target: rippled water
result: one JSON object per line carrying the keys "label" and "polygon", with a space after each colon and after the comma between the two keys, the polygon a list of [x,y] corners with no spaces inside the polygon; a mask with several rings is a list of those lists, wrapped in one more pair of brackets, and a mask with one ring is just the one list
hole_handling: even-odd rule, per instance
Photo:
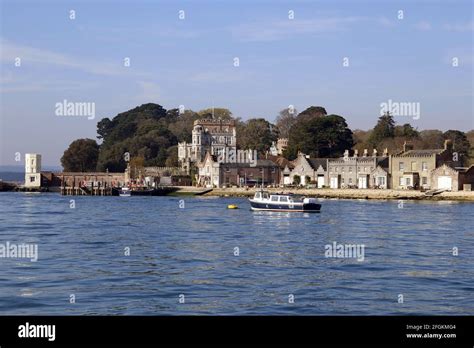
{"label": "rippled water", "polygon": [[[251,212],[246,199],[232,198],[125,197],[63,197],[52,194],[2,193],[0,197],[0,243],[38,243],[39,261],[0,258],[0,314],[114,314],[149,315],[210,314],[394,315],[411,314],[474,314],[474,204],[451,202],[405,202],[401,210],[397,201],[323,200],[321,214]],[[325,258],[325,244],[365,244],[365,259],[361,262],[354,259]],[[242,209],[228,210],[226,205],[234,202]],[[76,304],[69,304],[70,294],[75,294]],[[452,247],[459,247],[459,256],[453,256]],[[130,247],[131,256],[124,256],[125,247]],[[178,303],[180,293],[184,295],[185,304]],[[70,198],[75,199],[75,209],[70,208]],[[404,303],[398,303],[398,294],[403,294]],[[288,301],[290,294],[294,295],[294,304]],[[178,207],[182,198],[185,205],[183,209]],[[234,255],[235,247],[239,248],[239,256]]]}

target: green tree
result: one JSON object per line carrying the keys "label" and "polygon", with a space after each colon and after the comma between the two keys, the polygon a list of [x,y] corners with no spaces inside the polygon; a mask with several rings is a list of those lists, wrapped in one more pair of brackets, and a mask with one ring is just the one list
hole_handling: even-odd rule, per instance
{"label": "green tree", "polygon": [[322,117],[327,115],[326,109],[324,107],[320,106],[310,106],[299,114],[298,113],[297,119],[300,120],[315,118]]}
{"label": "green tree", "polygon": [[97,129],[98,135],[103,141],[100,147],[99,157],[97,163],[97,169],[103,171],[107,169],[110,171],[122,171],[126,168],[126,163],[124,159],[124,154],[129,153],[131,157],[143,157],[145,166],[164,165],[168,156],[167,149],[176,144],[178,140],[174,134],[170,130],[170,124],[178,123],[179,113],[177,109],[165,110],[161,105],[149,103],[137,107],[117,115],[112,120],[104,119],[98,122]]}
{"label": "green tree", "polygon": [[77,139],[70,144],[68,148],[64,153],[61,159],[61,163],[65,172],[82,172],[95,171],[97,163],[99,152],[99,146],[95,140],[91,139]]}
{"label": "green tree", "polygon": [[368,142],[372,147],[376,148],[381,141],[388,138],[393,138],[395,135],[395,122],[392,116],[388,112],[380,117],[376,125],[370,135]]}
{"label": "green tree", "polygon": [[300,185],[301,181],[301,177],[298,175],[294,175],[293,178],[293,184],[296,185]]}
{"label": "green tree", "polygon": [[266,120],[262,118],[254,118],[250,119],[244,123],[240,123],[238,127],[238,144],[239,148],[244,149],[248,149],[257,150],[261,154],[265,153],[270,147],[273,141],[277,141],[278,135],[276,127]]}
{"label": "green tree", "polygon": [[443,134],[444,140],[451,140],[453,144],[453,151],[458,153],[458,157],[464,166],[468,161],[471,145],[465,133],[461,131],[457,130],[448,130]]}
{"label": "green tree", "polygon": [[295,159],[299,151],[314,157],[334,157],[341,156],[346,149],[351,149],[353,145],[353,137],[352,132],[348,127],[344,118],[338,115],[330,115],[323,117],[315,117],[306,119],[304,118],[297,121],[290,131],[289,144],[284,154],[290,159]]}
{"label": "green tree", "polygon": [[419,137],[419,132],[409,124],[407,123],[401,126],[395,126],[394,129],[394,136],[399,137],[403,137],[407,139],[414,139]]}

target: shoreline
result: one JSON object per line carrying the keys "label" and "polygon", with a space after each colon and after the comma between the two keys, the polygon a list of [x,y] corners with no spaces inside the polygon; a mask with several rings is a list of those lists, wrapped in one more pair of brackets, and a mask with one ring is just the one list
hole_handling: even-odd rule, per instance
{"label": "shoreline", "polygon": [[[265,190],[271,193],[290,193],[299,194],[310,197],[330,199],[356,199],[379,200],[412,200],[435,201],[451,201],[474,202],[474,191],[443,192],[433,196],[426,196],[423,192],[412,190],[374,189],[316,189],[294,188],[266,188]],[[177,190],[170,194],[170,196],[197,196],[220,197],[253,197],[254,193],[261,188],[221,188],[207,189],[190,186],[176,186]],[[41,192],[60,193],[56,190],[43,189],[31,190],[22,190],[8,189],[6,190],[0,190],[0,192]]]}
{"label": "shoreline", "polygon": [[[424,192],[404,190],[380,189],[330,189],[278,188],[270,188],[264,189],[271,193],[292,192],[290,193],[300,194],[311,197],[321,198],[352,199],[398,200],[417,200],[438,201],[449,200],[469,202],[474,202],[474,191],[468,191],[446,192],[433,196],[426,196]],[[235,197],[252,197],[257,189],[253,188],[246,189],[244,188],[216,188],[202,196]]]}

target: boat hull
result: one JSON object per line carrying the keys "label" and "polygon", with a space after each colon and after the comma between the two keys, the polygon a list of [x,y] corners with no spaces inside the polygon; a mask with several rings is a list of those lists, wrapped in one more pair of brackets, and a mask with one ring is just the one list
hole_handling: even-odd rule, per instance
{"label": "boat hull", "polygon": [[313,203],[296,203],[290,204],[274,203],[274,204],[267,202],[259,202],[251,200],[250,199],[251,209],[257,211],[268,211],[291,212],[301,212],[316,213],[320,212],[321,204]]}

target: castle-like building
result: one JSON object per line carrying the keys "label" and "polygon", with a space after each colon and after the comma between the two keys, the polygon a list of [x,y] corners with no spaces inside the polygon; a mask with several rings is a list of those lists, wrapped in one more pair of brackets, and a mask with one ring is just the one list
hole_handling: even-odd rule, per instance
{"label": "castle-like building", "polygon": [[218,156],[224,152],[231,150],[236,152],[236,131],[235,120],[209,119],[202,119],[194,121],[194,126],[192,132],[192,143],[185,143],[187,142],[178,143],[178,158],[182,167],[188,171],[192,163],[198,163],[203,161],[206,154],[208,152],[212,155]]}

